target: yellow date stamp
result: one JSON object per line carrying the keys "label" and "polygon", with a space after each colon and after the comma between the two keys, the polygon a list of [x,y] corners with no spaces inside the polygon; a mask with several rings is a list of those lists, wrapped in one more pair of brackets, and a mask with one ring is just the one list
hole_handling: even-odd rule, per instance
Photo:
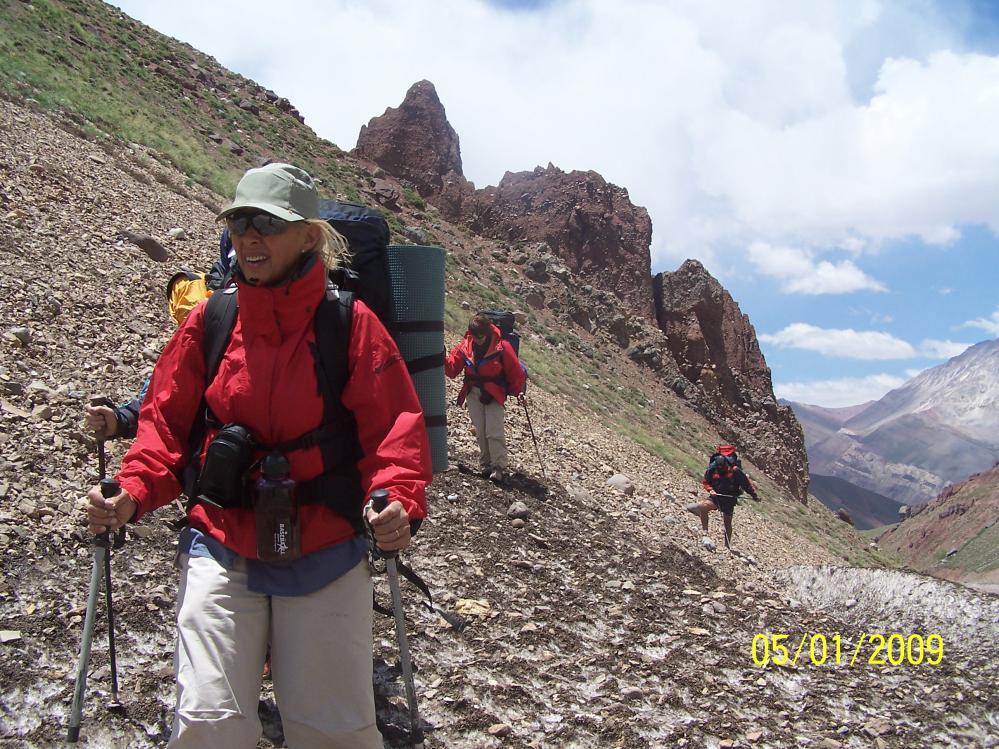
{"label": "yellow date stamp", "polygon": [[863,632],[854,643],[838,634],[806,633],[799,635],[772,633],[754,635],[751,648],[752,662],[758,666],[772,665],[793,667],[810,664],[814,666],[835,665],[845,665],[852,667],[856,664],[875,666],[927,665],[936,666],[943,662],[944,654],[944,641],[940,634],[923,635],[915,633],[907,635],[896,633],[885,634]]}

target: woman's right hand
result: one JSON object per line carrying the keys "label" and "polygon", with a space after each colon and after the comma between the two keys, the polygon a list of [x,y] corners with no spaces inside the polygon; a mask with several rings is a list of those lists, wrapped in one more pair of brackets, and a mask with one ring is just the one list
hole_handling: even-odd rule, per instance
{"label": "woman's right hand", "polygon": [[137,509],[137,503],[126,491],[120,490],[114,497],[106,498],[102,495],[100,485],[92,488],[88,493],[87,517],[89,530],[95,534],[100,534],[106,531],[116,531],[127,523],[134,515]]}
{"label": "woman's right hand", "polygon": [[118,430],[118,421],[113,409],[107,406],[95,406],[87,405],[85,417],[87,427],[95,433],[96,440],[104,441],[114,438]]}

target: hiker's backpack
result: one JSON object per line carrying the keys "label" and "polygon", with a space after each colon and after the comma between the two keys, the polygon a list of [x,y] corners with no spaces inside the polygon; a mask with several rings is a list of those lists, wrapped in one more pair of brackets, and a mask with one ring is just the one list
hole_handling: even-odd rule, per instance
{"label": "hiker's backpack", "polygon": [[727,454],[716,452],[711,455],[706,473],[712,475],[716,474],[720,477],[731,480],[737,469],[741,469],[741,461],[734,451]]}
{"label": "hiker's backpack", "polygon": [[393,320],[392,290],[387,255],[390,232],[389,226],[380,212],[355,203],[320,200],[320,217],[327,221],[347,240],[352,255],[347,265],[330,272],[331,279],[338,287],[352,292],[359,298],[387,325]]}
{"label": "hiker's backpack", "polygon": [[[512,311],[492,309],[484,309],[478,313],[487,318],[500,330],[502,339],[508,341],[516,354],[524,375],[524,393],[526,393],[527,383],[529,375],[527,367],[519,355],[520,336],[515,329],[515,316]],[[504,379],[504,389],[510,394]]]}
{"label": "hiker's backpack", "polygon": [[220,255],[207,274],[193,271],[183,268],[169,279],[166,289],[169,313],[179,327],[195,306],[209,297],[216,291],[229,285],[232,281],[234,269],[233,264],[235,256],[228,230],[224,229],[220,238]]}
{"label": "hiker's backpack", "polygon": [[320,200],[320,215],[348,241],[350,257],[345,265],[331,271],[330,278],[338,288],[351,292],[375,312],[395,341],[406,364],[421,404],[430,445],[433,473],[439,473],[448,467],[447,452],[444,323],[444,251],[439,247],[388,244],[390,232],[387,222],[380,212],[355,203],[327,200]]}
{"label": "hiker's backpack", "polygon": [[211,296],[212,292],[207,286],[205,274],[183,269],[171,277],[166,288],[169,313],[178,326],[184,321],[192,309],[198,304]]}

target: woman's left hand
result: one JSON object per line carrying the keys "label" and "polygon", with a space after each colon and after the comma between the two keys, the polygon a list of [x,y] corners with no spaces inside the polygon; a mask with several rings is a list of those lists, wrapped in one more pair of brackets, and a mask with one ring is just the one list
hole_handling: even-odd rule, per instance
{"label": "woman's left hand", "polygon": [[372,509],[368,510],[367,517],[377,546],[384,551],[396,551],[405,549],[411,542],[409,515],[398,500],[391,502],[382,512],[377,513]]}

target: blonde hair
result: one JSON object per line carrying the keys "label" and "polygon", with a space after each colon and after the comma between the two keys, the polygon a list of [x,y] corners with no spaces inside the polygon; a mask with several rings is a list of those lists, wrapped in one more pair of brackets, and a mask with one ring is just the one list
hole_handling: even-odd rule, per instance
{"label": "blonde hair", "polygon": [[350,256],[350,252],[347,240],[327,222],[320,219],[306,219],[307,224],[317,227],[321,233],[321,238],[313,250],[317,253],[325,266],[329,271],[346,263]]}

